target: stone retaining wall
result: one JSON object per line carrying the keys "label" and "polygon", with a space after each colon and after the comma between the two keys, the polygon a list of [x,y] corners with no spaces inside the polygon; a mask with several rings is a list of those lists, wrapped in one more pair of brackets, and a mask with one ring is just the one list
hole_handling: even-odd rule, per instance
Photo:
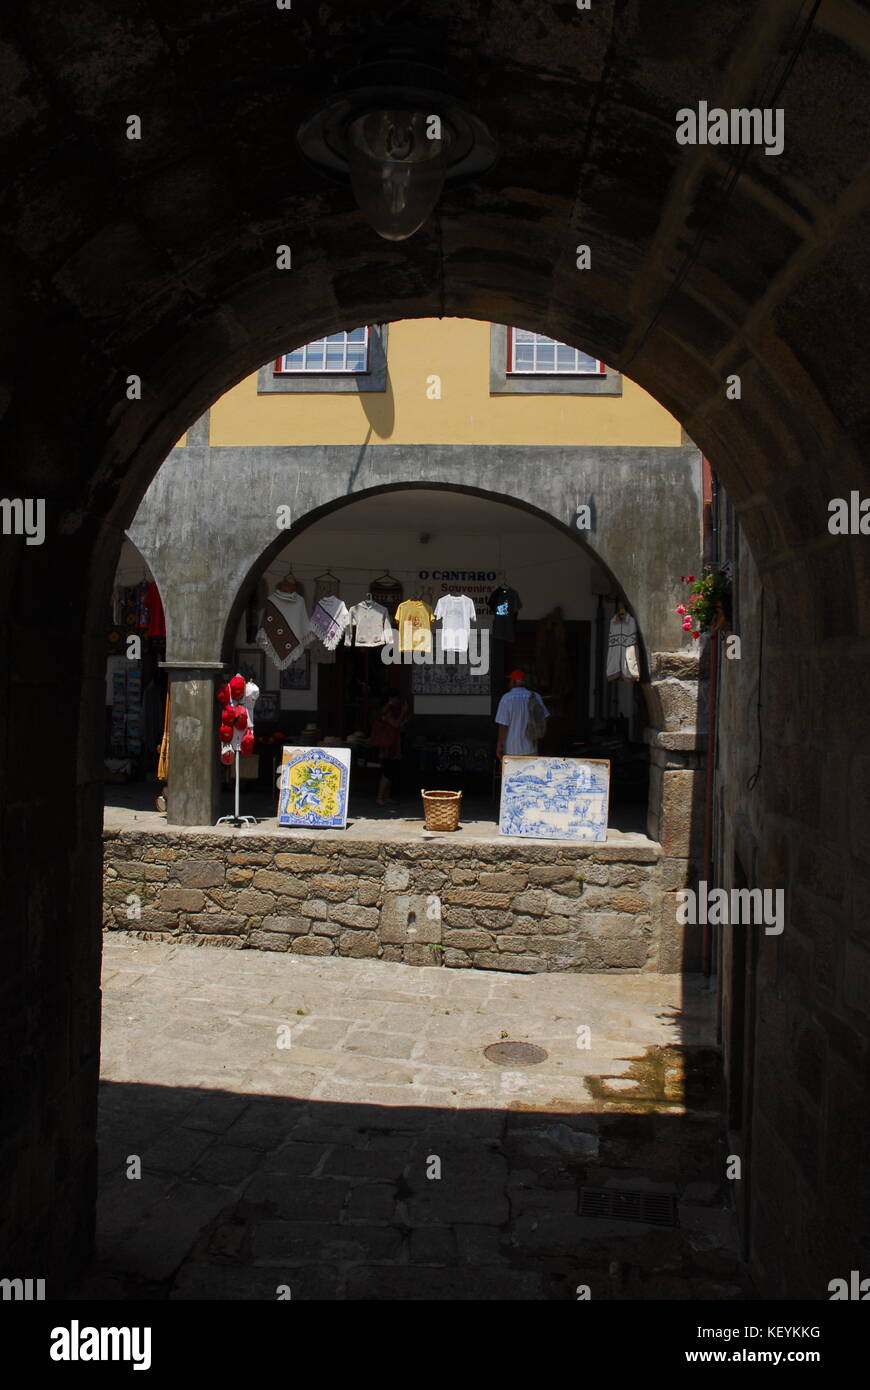
{"label": "stone retaining wall", "polygon": [[290,840],[272,835],[105,831],[105,926],[163,939],[182,937],[201,943],[318,955],[378,958],[415,964],[522,971],[675,970],[682,968],[672,926],[662,919],[662,905],[682,862],[663,860],[658,845],[625,842],[594,846],[438,841],[373,841],[312,838]]}

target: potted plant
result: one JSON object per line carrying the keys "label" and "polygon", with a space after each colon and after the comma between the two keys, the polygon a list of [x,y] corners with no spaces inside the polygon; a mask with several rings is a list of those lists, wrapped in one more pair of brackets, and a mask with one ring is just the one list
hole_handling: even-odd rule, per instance
{"label": "potted plant", "polygon": [[683,630],[692,632],[693,639],[697,640],[701,634],[721,630],[729,631],[731,619],[731,599],[732,579],[728,566],[714,568],[705,564],[702,575],[681,575],[681,581],[690,584],[690,591],[685,604],[679,604],[675,610],[682,618]]}

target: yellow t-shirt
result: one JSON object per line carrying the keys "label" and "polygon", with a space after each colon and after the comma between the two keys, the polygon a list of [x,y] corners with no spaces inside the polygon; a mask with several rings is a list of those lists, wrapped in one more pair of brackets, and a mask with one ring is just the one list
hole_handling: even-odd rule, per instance
{"label": "yellow t-shirt", "polygon": [[396,620],[399,632],[399,651],[431,651],[431,624],[433,617],[433,611],[427,603],[421,600],[406,600],[396,609]]}

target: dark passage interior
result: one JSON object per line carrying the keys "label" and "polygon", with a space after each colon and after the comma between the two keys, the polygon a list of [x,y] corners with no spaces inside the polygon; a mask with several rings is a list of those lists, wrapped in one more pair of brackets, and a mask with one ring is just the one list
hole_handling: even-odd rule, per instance
{"label": "dark passage interior", "polygon": [[[116,5],[27,0],[2,14],[0,301],[7,330],[0,345],[0,434],[6,499],[45,499],[45,541],[30,545],[6,506],[0,550],[0,650],[5,680],[0,770],[4,899],[2,1241],[9,1270],[46,1271],[57,1285],[78,1271],[91,1250],[97,1177],[96,1114],[100,1029],[100,836],[104,742],[104,617],[124,532],[167,451],[225,389],[271,357],[334,330],[405,317],[455,315],[526,327],[574,344],[631,376],[679,419],[722,477],[743,534],[742,655],[721,698],[716,801],[722,884],[731,887],[736,856],[751,883],[785,891],[785,933],[746,942],[729,1019],[730,1113],[748,1157],[748,1254],[752,1276],[764,1298],[825,1298],[829,1279],[866,1266],[867,1153],[870,839],[870,563],[866,535],[828,530],[830,499],[868,496],[868,62],[870,19],[863,5],[629,0],[615,9],[492,0],[470,8],[423,0],[414,17],[436,28],[456,80],[499,141],[499,163],[467,184],[448,184],[436,213],[408,243],[386,243],[362,221],[346,183],[327,184],[287,139],[332,82],[391,21],[388,0],[284,10],[247,0],[216,10],[195,0],[141,0],[119,24]],[[759,148],[676,144],[675,111],[699,101],[785,109],[785,147],[775,158]],[[45,737],[25,745],[18,730],[36,720]],[[126,138],[129,113],[142,115],[142,140]],[[590,268],[577,268],[577,243],[591,246]],[[292,247],[292,271],[278,267],[280,246]]]}

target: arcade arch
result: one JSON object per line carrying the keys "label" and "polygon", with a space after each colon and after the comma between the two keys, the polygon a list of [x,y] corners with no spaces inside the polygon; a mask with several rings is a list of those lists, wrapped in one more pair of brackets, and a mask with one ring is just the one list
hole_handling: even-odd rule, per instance
{"label": "arcade arch", "polygon": [[[870,1132],[866,1083],[870,778],[866,693],[870,679],[870,557],[864,537],[828,533],[828,499],[870,493],[866,383],[870,377],[866,90],[870,21],[861,6],[690,4],[577,8],[543,3],[470,7],[460,20],[432,0],[414,12],[443,26],[451,57],[502,149],[502,162],[476,186],[448,190],[432,222],[410,243],[389,247],[365,231],[344,187],[328,187],[296,157],[286,136],[373,27],[390,22],[391,2],[346,7],[298,41],[293,12],[242,2],[216,20],[192,0],[165,7],[142,2],[122,33],[109,0],[94,0],[85,14],[27,3],[2,25],[9,83],[3,110],[2,174],[6,196],[0,286],[9,331],[2,346],[2,443],[8,497],[47,497],[45,545],[4,536],[0,635],[7,677],[2,778],[8,1144],[4,1206],[10,1267],[61,1274],[89,1249],[96,1167],[94,1117],[99,1058],[100,838],[104,614],[122,536],[167,451],[212,400],[274,353],[360,322],[447,313],[524,326],[579,345],[632,376],[680,419],[717,469],[737,507],[760,581],[747,600],[746,660],[724,694],[719,769],[726,862],[738,851],[749,880],[785,890],[790,920],[782,939],[761,941],[756,972],[756,1055],[766,1060],[754,1091],[752,1265],[769,1297],[826,1297],[827,1275],[861,1265],[854,1213],[865,1208],[868,1178],[855,1161]],[[674,112],[699,98],[742,109],[770,90],[787,111],[784,154],[675,144]],[[31,752],[13,734],[34,711],[47,726],[65,708],[64,736]],[[125,140],[119,111],[151,112],[140,148]],[[574,250],[581,235],[592,244],[592,269],[578,272]],[[293,244],[293,273],[276,270],[275,246]],[[725,396],[725,377],[740,374],[740,401]],[[130,375],[142,380],[141,399],[127,396]]]}

